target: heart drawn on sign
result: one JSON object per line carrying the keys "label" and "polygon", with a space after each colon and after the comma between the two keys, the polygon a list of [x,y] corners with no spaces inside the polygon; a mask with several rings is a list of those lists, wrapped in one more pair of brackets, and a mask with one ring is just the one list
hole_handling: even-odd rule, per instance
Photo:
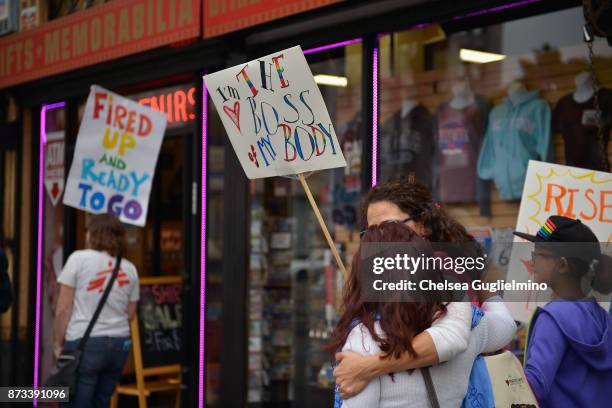
{"label": "heart drawn on sign", "polygon": [[239,131],[240,131],[240,104],[237,100],[234,104],[233,109],[227,106],[223,106],[223,109],[226,114],[232,121],[235,124]]}
{"label": "heart drawn on sign", "polygon": [[248,154],[249,159],[255,164],[258,169],[259,167],[259,162],[258,164],[257,154],[253,145],[250,145],[251,150]]}

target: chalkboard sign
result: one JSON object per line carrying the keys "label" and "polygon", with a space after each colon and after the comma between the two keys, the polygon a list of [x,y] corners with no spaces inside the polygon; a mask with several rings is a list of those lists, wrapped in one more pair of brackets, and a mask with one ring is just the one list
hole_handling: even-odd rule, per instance
{"label": "chalkboard sign", "polygon": [[182,348],[182,306],[181,297],[182,285],[179,277],[157,277],[153,278],[142,278],[140,285],[140,300],[138,306],[138,324],[139,340],[142,357],[142,364],[143,368],[180,364]]}

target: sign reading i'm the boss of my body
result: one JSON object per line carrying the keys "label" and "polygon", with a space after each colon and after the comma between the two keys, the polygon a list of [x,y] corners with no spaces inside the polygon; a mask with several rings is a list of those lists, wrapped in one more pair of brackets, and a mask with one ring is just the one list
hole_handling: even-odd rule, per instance
{"label": "sign reading i'm the boss of my body", "polygon": [[113,213],[123,222],[140,226],[145,225],[150,192],[157,160],[166,125],[166,115],[151,109],[98,86],[92,86],[77,139],[75,153],[66,186],[64,204],[92,213]]}
{"label": "sign reading i'm the boss of my body", "polygon": [[345,160],[322,96],[300,47],[298,46],[205,76],[206,86],[248,179],[298,174],[305,172],[346,166]]}

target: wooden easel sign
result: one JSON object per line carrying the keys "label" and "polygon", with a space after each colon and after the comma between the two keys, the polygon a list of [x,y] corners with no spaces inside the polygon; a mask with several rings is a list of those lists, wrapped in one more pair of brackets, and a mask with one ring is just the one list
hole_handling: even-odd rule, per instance
{"label": "wooden easel sign", "polygon": [[346,162],[322,96],[300,47],[296,46],[220,71],[204,76],[206,86],[244,171],[249,180],[277,176],[298,176],[338,264],[346,276],[346,271],[304,177],[304,173],[346,166]]}
{"label": "wooden easel sign", "polygon": [[160,276],[158,277],[144,277],[140,279],[140,287],[141,297],[136,318],[131,322],[132,352],[134,371],[136,382],[132,384],[119,384],[111,402],[111,408],[118,407],[118,395],[130,395],[138,398],[138,408],[147,408],[147,398],[154,392],[175,392],[175,407],[180,407],[181,365],[182,343],[183,338],[182,325],[181,300],[182,280],[180,276]]}

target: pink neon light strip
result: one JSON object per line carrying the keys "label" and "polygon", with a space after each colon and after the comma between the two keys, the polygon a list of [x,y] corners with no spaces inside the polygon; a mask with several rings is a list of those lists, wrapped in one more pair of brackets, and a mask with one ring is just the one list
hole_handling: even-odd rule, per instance
{"label": "pink neon light strip", "polygon": [[302,52],[306,55],[320,52],[341,47],[342,47],[353,44],[362,42],[364,40],[361,38],[357,38],[355,39],[349,40],[318,47],[313,48],[305,50]]}
{"label": "pink neon light strip", "polygon": [[493,13],[515,8],[530,4],[535,3],[542,1],[543,0],[523,0],[515,2],[494,7],[476,11],[471,12],[466,14],[462,16],[456,16],[452,19],[461,19],[467,17],[473,17]]}
{"label": "pink neon light strip", "polygon": [[372,188],[377,184],[377,171],[378,155],[377,151],[378,147],[378,80],[378,46],[373,51],[373,92],[372,113],[373,117],[372,140]]}
{"label": "pink neon light strip", "polygon": [[199,381],[198,408],[204,408],[204,393],[205,347],[205,299],[206,277],[206,202],[207,180],[207,89],[203,79],[202,94],[202,167],[201,192],[201,260],[200,293],[200,327],[199,340],[200,344],[199,357]]}
{"label": "pink neon light strip", "polygon": [[[41,106],[40,119],[39,168],[38,199],[37,244],[36,288],[35,330],[34,361],[34,372],[33,387],[37,388],[39,384],[40,331],[41,296],[43,245],[43,233],[44,191],[44,171],[46,136],[46,111],[66,106],[64,102],[60,102],[53,104],[45,105]],[[37,400],[35,399],[32,405],[37,406]]]}

